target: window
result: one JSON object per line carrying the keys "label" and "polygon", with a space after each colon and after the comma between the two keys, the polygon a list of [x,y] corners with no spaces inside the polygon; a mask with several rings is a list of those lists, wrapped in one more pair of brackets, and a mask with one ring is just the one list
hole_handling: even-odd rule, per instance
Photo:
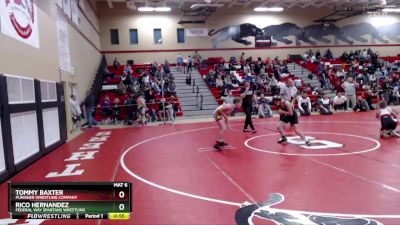
{"label": "window", "polygon": [[178,43],[185,43],[185,32],[184,28],[178,28],[177,31],[177,37]]}
{"label": "window", "polygon": [[119,40],[118,29],[110,29],[111,39],[111,44],[119,44]]}
{"label": "window", "polygon": [[154,29],[154,43],[157,44],[162,44],[162,38],[161,29]]}
{"label": "window", "polygon": [[133,44],[138,44],[138,34],[137,29],[131,29],[129,30],[130,36],[130,43]]}

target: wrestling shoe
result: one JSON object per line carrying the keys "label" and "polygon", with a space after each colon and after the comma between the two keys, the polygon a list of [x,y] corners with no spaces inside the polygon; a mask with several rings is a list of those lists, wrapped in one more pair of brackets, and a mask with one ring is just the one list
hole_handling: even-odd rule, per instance
{"label": "wrestling shoe", "polygon": [[285,137],[280,138],[277,142],[277,143],[281,144],[287,142],[287,138]]}
{"label": "wrestling shoe", "polygon": [[220,149],[221,145],[220,142],[216,142],[216,145],[215,143],[214,147],[217,151],[221,151],[221,147]]}
{"label": "wrestling shoe", "polygon": [[228,145],[228,144],[222,141],[220,141],[219,144],[220,146],[224,146]]}

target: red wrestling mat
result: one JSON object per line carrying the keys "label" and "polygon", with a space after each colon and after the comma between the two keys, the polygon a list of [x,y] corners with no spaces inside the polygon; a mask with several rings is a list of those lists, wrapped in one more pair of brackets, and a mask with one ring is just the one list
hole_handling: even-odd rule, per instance
{"label": "red wrestling mat", "polygon": [[[207,224],[240,224],[280,224],[287,225],[342,224],[362,225],[385,224],[400,224],[400,151],[399,147],[400,139],[379,139],[380,122],[370,113],[345,113],[328,116],[300,117],[300,128],[312,141],[312,146],[308,147],[300,140],[295,137],[289,138],[289,143],[283,145],[275,144],[279,136],[274,131],[278,118],[258,119],[254,121],[257,130],[256,134],[242,132],[242,121],[233,121],[225,139],[230,145],[220,153],[212,149],[218,130],[216,123],[206,123],[166,126],[104,130],[96,129],[87,132],[43,158],[10,180],[14,182],[31,181],[129,181],[133,183],[133,212],[129,221],[89,220],[70,221],[56,220],[10,220],[7,211],[7,181],[0,186],[0,224],[132,224],[165,225],[186,224],[190,225]],[[84,158],[80,157],[78,151],[91,151],[93,155]]]}

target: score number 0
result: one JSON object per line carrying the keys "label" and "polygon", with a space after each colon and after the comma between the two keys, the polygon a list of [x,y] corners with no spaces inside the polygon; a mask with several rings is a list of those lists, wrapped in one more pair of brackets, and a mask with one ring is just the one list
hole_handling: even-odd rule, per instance
{"label": "score number 0", "polygon": [[[124,191],[120,191],[118,195],[119,197],[119,198],[123,199],[125,196],[125,192]],[[123,211],[125,209],[125,205],[123,203],[118,205],[120,206],[118,207],[120,211]]]}

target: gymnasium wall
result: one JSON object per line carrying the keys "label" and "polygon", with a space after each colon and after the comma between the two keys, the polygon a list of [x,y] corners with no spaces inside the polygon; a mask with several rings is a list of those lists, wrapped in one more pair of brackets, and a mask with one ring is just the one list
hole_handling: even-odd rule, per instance
{"label": "gymnasium wall", "polygon": [[[345,50],[364,48],[370,46],[382,55],[396,55],[400,53],[395,46],[400,43],[383,37],[387,43],[371,38],[370,34],[359,34],[368,41],[363,42],[349,38],[354,43],[351,45],[339,39],[336,44],[334,35],[325,36],[331,43],[326,43],[310,39],[316,42],[314,46],[302,41],[297,46],[295,35],[284,37],[293,42],[288,45],[278,41],[276,47],[258,49],[254,47],[255,37],[243,38],[253,43],[247,46],[230,40],[219,42],[217,47],[213,46],[213,40],[219,35],[200,37],[185,37],[185,44],[177,44],[177,28],[205,28],[209,30],[213,29],[217,30],[229,26],[234,26],[246,23],[251,23],[261,29],[284,23],[291,23],[302,29],[315,23],[311,21],[331,13],[332,9],[322,8],[318,9],[314,8],[297,8],[287,9],[282,13],[253,13],[252,8],[244,9],[221,9],[208,18],[206,24],[187,24],[181,25],[177,23],[180,16],[179,12],[161,13],[156,14],[150,13],[141,13],[126,9],[126,4],[114,4],[114,9],[109,9],[106,3],[99,3],[98,6],[101,29],[101,43],[102,51],[106,54],[108,63],[116,56],[123,63],[128,59],[134,59],[136,63],[146,63],[154,60],[162,62],[165,58],[173,62],[179,52],[186,56],[193,53],[194,49],[199,49],[200,54],[204,57],[222,56],[226,58],[233,56],[239,56],[243,51],[249,56],[273,57],[278,56],[285,59],[288,54],[302,54],[309,49],[319,49],[324,50],[330,47],[336,55],[340,54]],[[342,28],[351,24],[366,23],[378,28],[385,25],[400,23],[400,14],[389,14],[385,16],[373,16],[363,15],[337,22],[333,25]],[[129,31],[132,27],[138,29],[139,45],[133,45],[129,43]],[[153,44],[153,28],[162,28],[162,44]],[[112,45],[110,39],[110,29],[119,29],[119,45]]]}
{"label": "gymnasium wall", "polygon": [[[71,92],[70,84],[75,84],[74,89],[79,99],[82,100],[87,91],[90,87],[98,67],[101,59],[100,46],[100,27],[94,7],[86,0],[80,0],[78,13],[79,17],[79,24],[77,25],[63,13],[63,10],[56,5],[55,1],[36,1],[38,14],[39,44],[39,49],[28,45],[0,33],[0,74],[9,74],[16,75],[38,79],[60,82],[65,82],[64,85],[66,96],[67,118],[70,118],[69,101],[69,96]],[[67,29],[69,46],[71,69],[68,73],[59,69],[59,55],[57,31],[57,20],[59,14],[67,23]],[[69,130],[71,126],[71,122],[67,119]]]}

